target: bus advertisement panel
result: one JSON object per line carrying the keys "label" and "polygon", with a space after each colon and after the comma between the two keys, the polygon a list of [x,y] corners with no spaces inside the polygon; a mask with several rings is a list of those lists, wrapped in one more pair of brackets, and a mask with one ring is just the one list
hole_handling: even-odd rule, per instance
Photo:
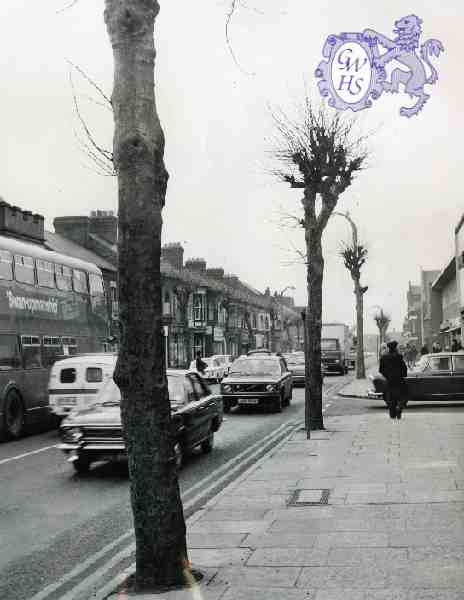
{"label": "bus advertisement panel", "polygon": [[18,438],[27,425],[50,418],[47,389],[49,369],[56,359],[79,352],[94,352],[103,350],[108,333],[107,311],[101,272],[96,265],[50,251],[42,246],[0,236],[0,438]]}

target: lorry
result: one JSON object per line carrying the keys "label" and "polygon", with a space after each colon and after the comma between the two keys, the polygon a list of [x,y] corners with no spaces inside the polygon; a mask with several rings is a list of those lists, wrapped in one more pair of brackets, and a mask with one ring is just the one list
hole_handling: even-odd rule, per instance
{"label": "lorry", "polygon": [[341,323],[327,323],[322,324],[321,341],[321,365],[323,373],[332,373],[347,374],[349,366],[349,352],[352,344],[350,332],[348,325]]}

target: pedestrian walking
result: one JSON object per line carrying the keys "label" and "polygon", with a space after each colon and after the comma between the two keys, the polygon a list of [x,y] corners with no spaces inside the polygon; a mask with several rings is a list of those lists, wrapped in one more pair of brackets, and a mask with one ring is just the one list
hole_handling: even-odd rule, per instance
{"label": "pedestrian walking", "polygon": [[201,356],[201,352],[198,351],[196,354],[196,370],[203,376],[207,367],[207,363],[202,360]]}
{"label": "pedestrian walking", "polygon": [[439,342],[438,341],[434,341],[432,345],[432,353],[440,353],[442,350],[442,348]]}
{"label": "pedestrian walking", "polygon": [[404,379],[407,374],[407,368],[402,355],[397,350],[398,343],[394,340],[387,343],[388,353],[383,355],[380,360],[379,372],[386,378],[387,386],[386,394],[390,417],[393,419],[401,419],[403,409],[405,400],[405,383]]}

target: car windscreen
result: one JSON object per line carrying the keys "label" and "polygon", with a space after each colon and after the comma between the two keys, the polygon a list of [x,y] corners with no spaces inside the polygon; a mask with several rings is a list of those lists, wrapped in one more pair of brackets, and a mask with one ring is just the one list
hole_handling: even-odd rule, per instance
{"label": "car windscreen", "polygon": [[252,358],[248,359],[239,359],[234,362],[230,370],[230,374],[253,375],[270,375],[275,376],[281,374],[280,365],[277,360],[266,358]]}
{"label": "car windscreen", "polygon": [[321,349],[323,350],[330,351],[334,351],[338,350],[338,340],[336,339],[322,339],[321,342]]}
{"label": "car windscreen", "polygon": [[304,365],[305,363],[305,361],[304,356],[294,356],[286,358],[286,361],[288,365]]}
{"label": "car windscreen", "polygon": [[[176,375],[172,376],[168,375],[168,388],[170,401],[176,403],[185,403],[187,399],[192,400],[193,398],[193,392],[191,384],[184,375]],[[113,379],[109,379],[99,392],[96,400],[98,404],[120,403],[121,395],[118,386],[114,383]]]}

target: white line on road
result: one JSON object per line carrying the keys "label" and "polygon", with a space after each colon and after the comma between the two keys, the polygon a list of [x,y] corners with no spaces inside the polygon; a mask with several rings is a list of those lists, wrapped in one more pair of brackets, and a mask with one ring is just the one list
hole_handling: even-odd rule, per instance
{"label": "white line on road", "polygon": [[40,448],[36,450],[25,453],[8,458],[0,460],[0,465],[5,464],[12,461],[18,460],[22,458],[43,452],[57,447],[57,445],[53,445],[41,448]]}
{"label": "white line on road", "polygon": [[[194,505],[206,493],[215,488],[239,469],[245,460],[250,460],[260,453],[265,444],[269,443],[292,427],[295,427],[299,421],[287,421],[274,430],[269,434],[251,446],[245,451],[225,463],[219,468],[190,488],[184,491],[183,496],[187,495],[199,487],[202,488],[208,483],[211,478],[215,477],[215,482],[188,501],[183,503],[184,510],[187,510]],[[120,543],[134,536],[132,528],[113,541],[108,544],[99,551],[88,558],[77,566],[72,571],[62,576],[56,583],[51,584],[28,600],[45,600],[54,592],[81,574],[102,558],[106,554]],[[104,564],[98,571],[111,568],[114,559],[110,559],[110,561]],[[217,479],[218,474],[226,469],[226,473]],[[90,578],[86,578],[82,583],[88,584]],[[122,552],[127,552],[127,547]],[[258,446],[255,452],[251,452]]]}

